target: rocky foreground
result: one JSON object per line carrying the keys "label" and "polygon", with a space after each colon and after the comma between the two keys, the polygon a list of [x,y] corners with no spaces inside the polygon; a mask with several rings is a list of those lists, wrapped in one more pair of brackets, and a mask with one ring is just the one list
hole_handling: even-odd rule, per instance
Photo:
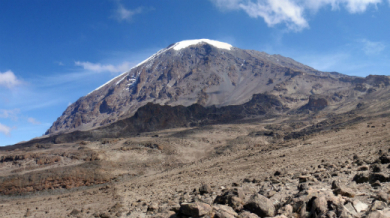
{"label": "rocky foreground", "polygon": [[[38,153],[41,151],[32,149],[33,155],[20,160],[7,161],[1,164],[3,174],[2,178],[12,182],[8,187],[2,182],[4,190],[18,190],[11,187],[29,187],[30,183],[44,184],[49,179],[37,169],[43,169],[57,176],[64,175],[60,170],[69,169],[80,169],[69,173],[70,178],[81,178],[58,186],[32,186],[33,190],[29,193],[0,195],[0,217],[187,217],[372,217],[390,217],[390,152],[389,119],[387,115],[377,116],[356,118],[352,116],[341,120],[329,119],[321,121],[295,132],[294,137],[290,137],[291,126],[299,130],[298,123],[278,123],[274,120],[264,121],[264,124],[254,123],[232,124],[190,129],[176,129],[153,132],[136,137],[61,145],[54,145],[43,151],[49,155],[50,149],[57,152],[50,155],[65,154],[58,159],[47,159],[47,164]],[[27,169],[28,173],[23,173],[23,166],[40,167]],[[87,178],[107,178],[100,182]],[[34,173],[44,176],[34,178]],[[57,146],[65,150],[59,153]],[[13,181],[9,178],[21,178]],[[15,158],[18,151],[13,151]]]}
{"label": "rocky foreground", "polygon": [[[141,199],[132,204],[132,210],[126,214],[131,217],[208,217],[225,218],[288,217],[367,217],[371,218],[390,217],[390,209],[388,205],[390,201],[389,188],[389,170],[390,156],[379,151],[380,158],[375,160],[363,159],[356,154],[351,161],[347,161],[339,165],[325,163],[314,167],[308,172],[297,173],[293,175],[287,172],[276,171],[273,176],[267,177],[263,180],[247,178],[240,183],[232,183],[230,188],[222,187],[212,187],[208,184],[204,184],[190,192],[178,192],[161,202],[147,202]],[[120,204],[116,204],[106,213],[94,214],[95,217],[108,217],[115,216],[120,217],[122,213]],[[80,212],[74,209],[71,214],[75,215]],[[344,184],[343,179],[352,179]],[[354,185],[354,189],[348,188]]]}

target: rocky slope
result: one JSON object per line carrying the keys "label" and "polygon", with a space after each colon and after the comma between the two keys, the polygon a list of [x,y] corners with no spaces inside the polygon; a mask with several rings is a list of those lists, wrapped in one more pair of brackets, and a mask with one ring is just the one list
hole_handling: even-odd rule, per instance
{"label": "rocky slope", "polygon": [[[390,188],[389,119],[388,112],[383,110],[390,103],[386,102],[371,102],[372,108],[363,106],[357,110],[320,120],[295,116],[288,118],[269,118],[261,122],[215,125],[198,128],[188,128],[168,129],[155,132],[143,133],[138,136],[63,144],[39,144],[32,146],[1,151],[0,217],[205,217],[227,217],[231,218],[246,217],[286,217],[290,218],[305,217],[388,217]],[[300,133],[290,138],[291,132]],[[383,111],[378,114],[378,107]]]}
{"label": "rocky slope", "polygon": [[209,40],[181,41],[165,48],[127,72],[115,78],[69,106],[46,133],[50,135],[62,132],[70,132],[76,130],[87,130],[107,125],[132,116],[141,107],[150,102],[157,104],[175,106],[179,105],[188,106],[196,103],[206,107],[213,106],[217,107],[242,104],[249,101],[253,94],[269,92],[277,96],[283,95],[285,99],[289,99],[290,107],[302,106],[309,99],[309,95],[316,94],[327,94],[337,92],[341,93],[354,88],[353,81],[342,74],[321,72],[290,59],[279,55],[269,55],[263,52],[235,48],[228,44]]}

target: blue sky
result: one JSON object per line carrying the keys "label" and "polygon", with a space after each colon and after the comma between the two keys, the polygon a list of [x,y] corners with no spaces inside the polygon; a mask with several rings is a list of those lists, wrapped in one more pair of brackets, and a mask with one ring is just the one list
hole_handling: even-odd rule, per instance
{"label": "blue sky", "polygon": [[390,0],[163,0],[54,0],[0,0],[0,146],[12,144],[42,135],[63,112],[69,104],[145,59],[162,48],[180,40],[206,38],[227,42],[236,47],[261,51],[286,56],[323,71],[335,71],[349,75],[364,76],[371,74],[389,75],[390,65]]}

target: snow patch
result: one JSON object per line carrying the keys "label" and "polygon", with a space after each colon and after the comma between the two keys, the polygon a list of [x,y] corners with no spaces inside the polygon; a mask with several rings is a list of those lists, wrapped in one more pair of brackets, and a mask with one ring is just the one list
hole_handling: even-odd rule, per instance
{"label": "snow patch", "polygon": [[187,40],[179,42],[173,45],[172,48],[175,50],[180,50],[188,47],[194,45],[196,45],[203,42],[211,45],[218,48],[223,49],[230,50],[233,46],[227,43],[217,41],[208,39],[198,39],[196,40]]}

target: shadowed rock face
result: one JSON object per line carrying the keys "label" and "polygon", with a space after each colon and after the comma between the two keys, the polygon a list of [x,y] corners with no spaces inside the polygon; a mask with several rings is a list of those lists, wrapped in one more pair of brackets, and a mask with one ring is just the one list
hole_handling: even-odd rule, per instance
{"label": "shadowed rock face", "polygon": [[228,106],[219,108],[212,106],[206,108],[199,104],[195,104],[187,107],[183,106],[176,106],[172,107],[167,105],[161,105],[149,103],[139,109],[132,117],[118,121],[108,126],[88,131],[76,131],[71,133],[55,135],[44,139],[36,140],[21,144],[15,146],[31,145],[37,143],[67,143],[82,140],[94,141],[103,138],[110,138],[132,136],[139,133],[181,127],[191,127],[203,125],[214,124],[229,123],[248,118],[264,117],[264,116],[280,114],[288,110],[276,97],[271,95],[258,94],[253,96],[251,100],[245,104]]}
{"label": "shadowed rock face", "polygon": [[195,104],[199,104],[205,107],[213,106],[218,107],[230,105],[239,105],[249,101],[253,94],[269,92],[277,96],[281,94],[285,96],[303,95],[310,96],[313,87],[318,83],[322,84],[322,88],[315,88],[316,94],[320,94],[330,89],[347,89],[352,82],[348,80],[340,80],[341,74],[321,72],[290,59],[279,55],[269,55],[263,52],[241,49],[232,47],[230,50],[218,48],[206,43],[200,43],[177,51],[171,47],[164,49],[153,56],[149,60],[112,80],[102,87],[81,98],[69,106],[45,134],[56,134],[60,132],[69,132],[77,130],[87,130],[109,125],[117,121],[133,116],[138,109],[150,102],[157,104],[175,106],[179,105],[188,106]]}
{"label": "shadowed rock face", "polygon": [[323,109],[328,106],[328,102],[324,97],[318,96],[313,96],[313,95],[309,97],[309,102],[307,104],[300,108],[300,110],[305,110],[305,109],[313,111],[318,111]]}

